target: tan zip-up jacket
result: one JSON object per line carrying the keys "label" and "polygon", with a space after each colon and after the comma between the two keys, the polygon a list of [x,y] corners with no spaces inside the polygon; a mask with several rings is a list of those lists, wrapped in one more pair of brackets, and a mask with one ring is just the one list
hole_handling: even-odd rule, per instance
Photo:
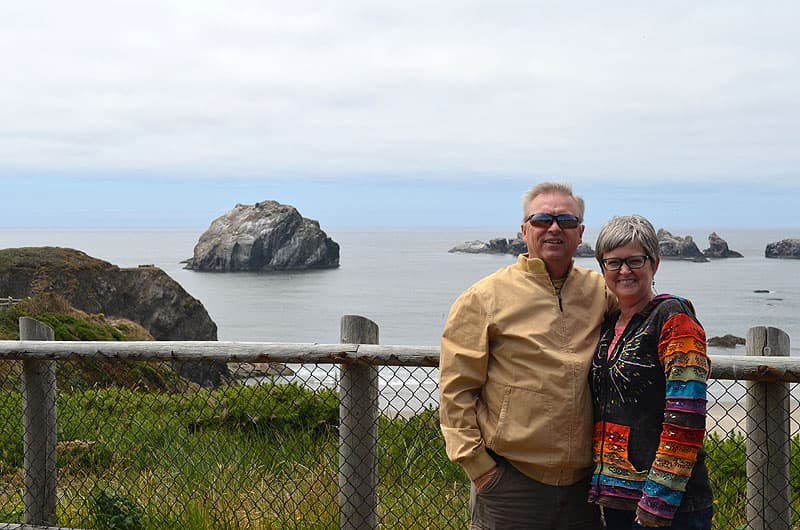
{"label": "tan zip-up jacket", "polygon": [[592,463],[592,415],[588,376],[592,356],[598,341],[600,325],[606,313],[616,307],[616,298],[607,291],[603,278],[599,273],[573,265],[558,297],[542,260],[520,255],[516,264],[501,269],[470,287],[453,304],[442,336],[440,366],[440,420],[449,458],[462,466],[472,481],[496,465],[486,448],[504,457],[527,476],[549,485],[571,485],[590,474]]}

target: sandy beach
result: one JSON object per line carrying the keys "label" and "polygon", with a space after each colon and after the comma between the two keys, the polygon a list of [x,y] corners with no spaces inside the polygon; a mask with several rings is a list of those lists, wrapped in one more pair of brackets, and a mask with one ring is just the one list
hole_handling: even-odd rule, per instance
{"label": "sandy beach", "polygon": [[[744,399],[740,402],[715,402],[709,406],[706,423],[707,433],[713,432],[723,436],[730,433],[735,432],[745,433],[746,427],[746,412]],[[792,398],[789,405],[790,411],[790,431],[793,437],[800,433],[800,403]]]}

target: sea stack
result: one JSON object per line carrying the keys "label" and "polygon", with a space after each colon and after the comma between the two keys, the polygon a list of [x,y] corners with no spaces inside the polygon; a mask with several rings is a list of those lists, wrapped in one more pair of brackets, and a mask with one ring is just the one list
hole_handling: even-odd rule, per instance
{"label": "sea stack", "polygon": [[791,259],[800,259],[800,239],[785,239],[780,241],[771,243],[768,244],[765,249],[765,257],[768,258]]}
{"label": "sea stack", "polygon": [[[510,254],[514,256],[528,252],[527,246],[525,242],[522,238],[522,234],[519,232],[515,238],[494,238],[487,242],[476,240],[467,241],[448,250],[448,252],[453,253],[490,254]],[[586,243],[581,243],[576,250],[574,257],[594,257],[595,253],[592,247]]]}
{"label": "sea stack", "polygon": [[232,210],[214,220],[195,246],[193,257],[188,260],[185,268],[200,271],[227,272],[244,271],[259,272],[335,268],[339,266],[339,245],[330,238],[321,229],[318,221],[302,217],[294,207],[269,200],[250,205],[237,204]]}
{"label": "sea stack", "polygon": [[673,236],[669,231],[663,229],[659,229],[657,235],[661,257],[663,259],[684,260],[700,262],[707,262],[708,260],[699,249],[693,240],[692,236],[687,235],[686,237]]}
{"label": "sea stack", "polygon": [[703,255],[709,258],[743,258],[742,254],[738,252],[729,249],[727,242],[716,234],[716,232],[712,232],[708,237],[709,247],[703,251]]}

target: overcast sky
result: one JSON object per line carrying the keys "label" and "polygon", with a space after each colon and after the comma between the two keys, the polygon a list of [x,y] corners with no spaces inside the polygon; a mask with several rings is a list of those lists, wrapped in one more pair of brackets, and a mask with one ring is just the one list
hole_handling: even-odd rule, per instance
{"label": "overcast sky", "polygon": [[[712,218],[727,226],[800,226],[796,205],[800,199],[800,3],[795,1],[545,2],[529,1],[238,1],[45,1],[5,2],[0,9],[0,102],[0,172],[8,205],[0,226],[203,226],[235,204],[274,199],[297,205],[303,214],[330,224],[396,226],[497,226],[518,222],[519,198],[528,186],[543,179],[568,180],[584,195],[598,222],[608,215],[634,211],[687,226]],[[758,213],[741,222],[743,211]]]}

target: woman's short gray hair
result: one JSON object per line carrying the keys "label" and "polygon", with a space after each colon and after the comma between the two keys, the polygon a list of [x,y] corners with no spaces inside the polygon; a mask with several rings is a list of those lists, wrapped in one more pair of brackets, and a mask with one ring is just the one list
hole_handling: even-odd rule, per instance
{"label": "woman's short gray hair", "polygon": [[660,259],[660,252],[657,234],[652,224],[645,218],[639,215],[631,215],[627,216],[617,216],[612,218],[603,226],[598,235],[595,247],[595,255],[602,268],[603,255],[621,246],[633,243],[641,245],[645,252],[651,259],[651,265],[655,266],[655,260]]}
{"label": "woman's short gray hair", "polygon": [[542,182],[528,190],[523,196],[522,204],[523,218],[523,223],[529,214],[527,210],[532,200],[539,195],[552,194],[560,194],[572,197],[576,202],[578,209],[575,213],[578,217],[580,222],[583,222],[585,211],[585,204],[584,199],[580,196],[573,194],[572,188],[568,183],[552,182]]}

